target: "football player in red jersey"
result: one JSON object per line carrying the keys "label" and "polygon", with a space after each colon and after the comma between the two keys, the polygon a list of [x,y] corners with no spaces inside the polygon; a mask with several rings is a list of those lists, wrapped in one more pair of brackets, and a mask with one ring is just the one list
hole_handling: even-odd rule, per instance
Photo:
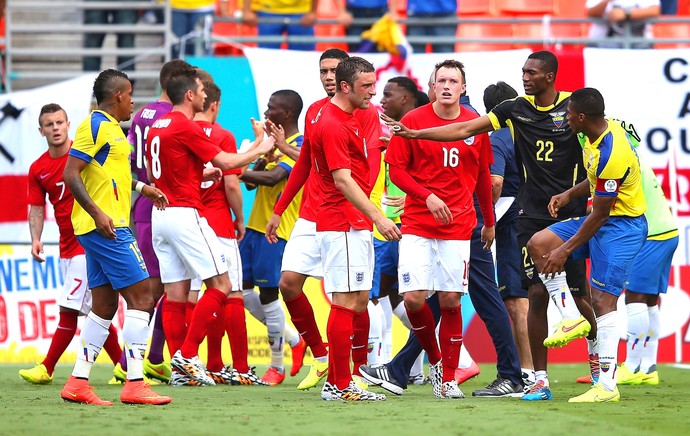
{"label": "football player in red jersey", "polygon": [[[70,124],[66,112],[57,104],[44,104],[39,115],[39,131],[48,144],[48,150],[31,165],[29,171],[29,224],[32,243],[32,255],[35,261],[44,262],[41,237],[44,225],[46,194],[54,209],[55,219],[59,229],[60,264],[64,277],[64,288],[58,299],[59,311],[59,321],[47,354],[44,360],[33,368],[20,370],[18,375],[31,384],[48,384],[52,382],[54,367],[72,340],[76,331],[78,315],[87,315],[91,306],[91,292],[88,286],[84,251],[75,236],[70,217],[74,200],[62,177],[69,150],[72,143],[68,133]],[[119,347],[116,328],[111,325],[104,347],[115,365],[118,361],[122,352]]]}

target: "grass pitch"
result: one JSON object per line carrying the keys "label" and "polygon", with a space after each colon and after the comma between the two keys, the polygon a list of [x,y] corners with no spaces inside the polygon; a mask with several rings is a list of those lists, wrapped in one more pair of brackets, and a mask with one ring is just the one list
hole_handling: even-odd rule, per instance
{"label": "grass pitch", "polygon": [[[327,402],[320,399],[319,388],[304,392],[296,390],[297,383],[308,372],[306,367],[294,378],[288,377],[282,385],[274,387],[225,386],[195,388],[156,386],[155,391],[174,397],[169,406],[130,406],[119,403],[120,387],[106,385],[112,374],[110,365],[99,364],[94,367],[91,379],[100,398],[114,401],[114,407],[97,407],[64,403],[58,395],[71,369],[71,365],[58,365],[52,386],[32,386],[20,379],[16,372],[26,365],[0,365],[0,434],[5,435],[159,435],[354,435],[443,435],[470,434],[589,435],[596,434],[619,435],[690,435],[690,370],[663,365],[658,369],[662,380],[659,386],[621,386],[621,403],[603,404],[568,404],[567,399],[585,391],[587,386],[574,383],[576,376],[585,374],[586,365],[552,365],[549,372],[554,400],[542,402],[528,402],[517,399],[483,399],[470,397],[472,391],[492,382],[495,367],[485,364],[479,377],[468,381],[461,386],[468,398],[461,400],[439,400],[433,398],[430,386],[412,386],[400,397],[390,394],[386,402],[362,404]],[[261,375],[266,368],[258,368]]]}

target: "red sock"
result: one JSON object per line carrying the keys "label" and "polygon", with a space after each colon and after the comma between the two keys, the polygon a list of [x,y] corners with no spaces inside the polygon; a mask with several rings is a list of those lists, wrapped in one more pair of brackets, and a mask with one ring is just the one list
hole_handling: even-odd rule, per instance
{"label": "red sock", "polygon": [[421,309],[415,312],[411,311],[406,307],[407,314],[414,331],[423,348],[427,352],[429,363],[432,365],[436,364],[442,358],[436,338],[435,331],[435,322],[430,308],[425,301]]}
{"label": "red sock", "polygon": [[196,303],[192,302],[187,302],[185,306],[185,323],[188,328],[191,324],[192,320],[194,311],[196,306]]}
{"label": "red sock", "polygon": [[360,376],[359,367],[367,364],[370,321],[368,310],[361,313],[356,312],[354,318],[353,324],[354,332],[352,344],[352,355],[353,367],[352,374]]}
{"label": "red sock", "polygon": [[191,358],[198,355],[198,350],[199,346],[207,334],[209,326],[216,320],[218,314],[223,308],[224,303],[227,297],[222,291],[212,288],[207,288],[203,296],[197,303],[185,340],[180,349],[182,357]]}
{"label": "red sock", "polygon": [[117,331],[115,327],[111,324],[109,328],[109,334],[103,346],[113,363],[115,365],[119,362],[123,354],[122,349],[119,343]]}
{"label": "red sock", "polygon": [[454,308],[441,308],[441,320],[439,330],[439,337],[440,347],[443,358],[443,382],[452,381],[458,365],[460,350],[463,338],[462,333],[462,324],[461,305]]}
{"label": "red sock", "polygon": [[165,305],[163,307],[163,326],[170,355],[173,356],[180,348],[187,334],[187,328],[185,320],[186,303],[172,301],[166,299]]}
{"label": "red sock", "polygon": [[230,344],[233,363],[233,368],[241,373],[245,373],[249,371],[248,360],[248,346],[246,320],[243,298],[226,298],[224,310],[225,330],[227,331]]}
{"label": "red sock", "polygon": [[224,366],[222,358],[222,340],[225,333],[224,324],[224,310],[220,310],[217,314],[216,318],[209,326],[207,337],[207,350],[208,354],[207,365],[207,370],[214,372],[220,372]]}
{"label": "red sock", "polygon": [[302,292],[298,296],[291,300],[285,300],[284,302],[290,314],[292,322],[308,346],[309,346],[314,357],[323,357],[328,354],[315,320],[313,309],[306,295]]}
{"label": "red sock", "polygon": [[345,389],[349,384],[352,379],[350,368],[350,357],[352,345],[352,337],[354,333],[354,320],[356,312],[341,306],[333,305],[332,304],[327,325],[327,335],[330,347],[328,381],[336,386],[340,389]]}
{"label": "red sock", "polygon": [[75,335],[79,313],[75,311],[63,312],[59,312],[59,320],[58,325],[52,339],[47,355],[42,363],[46,368],[49,374],[52,375],[57,362],[69,345]]}

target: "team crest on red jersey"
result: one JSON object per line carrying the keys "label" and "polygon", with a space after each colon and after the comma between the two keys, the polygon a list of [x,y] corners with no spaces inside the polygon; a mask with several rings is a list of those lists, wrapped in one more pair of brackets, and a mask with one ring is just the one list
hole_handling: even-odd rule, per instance
{"label": "team crest on red jersey", "polygon": [[474,144],[474,140],[475,140],[474,136],[473,136],[466,138],[464,141],[466,145],[470,146]]}

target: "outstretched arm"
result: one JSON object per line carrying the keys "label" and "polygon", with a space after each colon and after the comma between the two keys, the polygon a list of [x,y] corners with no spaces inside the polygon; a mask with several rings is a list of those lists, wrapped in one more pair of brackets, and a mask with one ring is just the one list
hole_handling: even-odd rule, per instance
{"label": "outstretched arm", "polygon": [[409,139],[425,139],[444,142],[463,140],[469,137],[494,130],[493,126],[487,115],[465,122],[455,123],[437,127],[415,130],[409,129],[401,123],[392,119],[384,114],[380,118],[387,124],[394,135]]}

